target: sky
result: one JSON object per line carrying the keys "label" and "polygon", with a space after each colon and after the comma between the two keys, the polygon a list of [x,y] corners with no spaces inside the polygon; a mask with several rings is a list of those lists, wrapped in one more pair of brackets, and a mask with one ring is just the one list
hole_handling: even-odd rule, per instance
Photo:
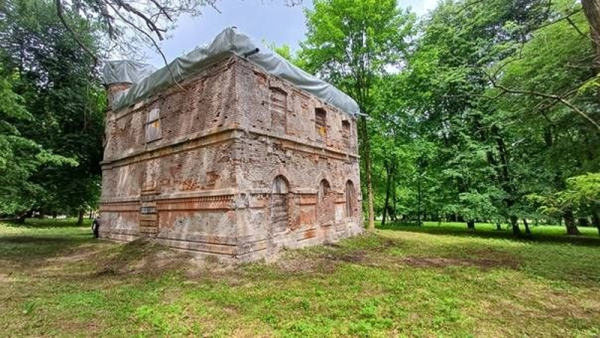
{"label": "sky", "polygon": [[[184,16],[180,17],[176,29],[169,31],[169,38],[161,43],[162,50],[169,61],[192,50],[197,46],[207,44],[226,27],[236,26],[239,31],[248,35],[258,42],[265,41],[278,45],[287,44],[294,50],[298,49],[299,42],[303,40],[306,32],[305,19],[303,11],[305,7],[312,7],[312,0],[304,0],[301,6],[286,7],[284,0],[220,0],[217,5],[220,13],[209,7],[205,8],[202,15],[197,17]],[[437,5],[437,0],[400,0],[399,5],[404,8],[409,7],[419,16],[425,14]],[[149,58],[147,61],[160,69],[164,64],[160,55],[150,49],[146,53]]]}

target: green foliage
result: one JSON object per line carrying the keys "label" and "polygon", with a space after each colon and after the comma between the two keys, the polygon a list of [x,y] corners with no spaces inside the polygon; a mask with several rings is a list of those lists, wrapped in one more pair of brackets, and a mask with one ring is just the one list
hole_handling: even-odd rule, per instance
{"label": "green foliage", "polygon": [[[31,209],[69,213],[94,206],[99,196],[100,161],[102,157],[102,148],[104,91],[97,81],[94,60],[81,52],[79,46],[57,17],[55,3],[48,1],[15,0],[0,7],[0,16],[6,19],[0,23],[0,65],[0,87],[3,93],[1,101],[2,133],[6,133],[13,146],[6,146],[7,141],[0,141],[0,171],[7,162],[7,173],[0,178],[3,191],[0,203],[0,214],[19,214]],[[65,11],[70,23],[82,40],[93,50],[96,44],[95,29],[69,11]]]}
{"label": "green foliage", "polygon": [[386,67],[397,65],[408,46],[407,39],[411,33],[415,17],[407,12],[400,10],[396,0],[314,0],[314,9],[306,11],[308,32],[300,54],[308,70],[321,76],[340,87],[357,100],[362,109],[368,111],[371,98],[369,93],[377,76],[386,72]]}
{"label": "green foliage", "polygon": [[264,40],[261,42],[270,49],[285,59],[289,61],[295,65],[301,68],[305,68],[304,65],[304,60],[300,59],[294,52],[289,45],[285,44],[278,46],[274,43],[268,42]]}
{"label": "green foliage", "polygon": [[[465,221],[510,221],[515,225],[518,218],[543,218],[538,202],[525,196],[565,196],[569,177],[600,170],[599,132],[576,109],[584,112],[593,120],[599,120],[597,75],[593,67],[594,51],[589,41],[587,21],[577,2],[568,0],[549,3],[535,0],[470,2],[461,0],[442,2],[415,26],[412,17],[389,2],[381,2],[373,11],[365,10],[368,1],[349,4],[343,1],[316,1],[314,11],[308,11],[309,32],[300,54],[312,70],[347,91],[369,112],[371,118],[365,132],[371,140],[376,213],[405,221],[421,219],[461,219]],[[360,40],[372,26],[381,27],[371,41],[386,40],[375,47]],[[576,110],[556,99],[553,95],[568,101]],[[592,211],[593,207],[576,207],[584,213]],[[396,65],[395,73],[387,75],[390,65]],[[366,90],[357,90],[356,84],[361,84]]]}
{"label": "green foliage", "polygon": [[575,205],[600,204],[600,173],[588,173],[588,174],[572,177],[567,180],[567,189],[562,192],[565,200],[570,201],[568,202]]}
{"label": "green foliage", "polygon": [[19,213],[33,206],[33,201],[28,198],[42,189],[40,185],[29,181],[32,176],[40,166],[49,164],[54,165],[61,165],[65,164],[76,165],[74,160],[52,154],[44,149],[33,140],[23,137],[17,126],[23,123],[31,123],[35,118],[25,109],[23,97],[13,91],[12,83],[18,82],[19,78],[17,73],[8,74],[0,66],[0,215]]}
{"label": "green foliage", "polygon": [[596,211],[600,208],[600,173],[588,173],[588,174],[577,176],[567,179],[567,185],[565,189],[550,195],[531,194],[527,196],[529,200],[540,205],[539,210],[544,213],[553,216],[560,215],[563,211],[577,209],[584,211],[588,209]]}

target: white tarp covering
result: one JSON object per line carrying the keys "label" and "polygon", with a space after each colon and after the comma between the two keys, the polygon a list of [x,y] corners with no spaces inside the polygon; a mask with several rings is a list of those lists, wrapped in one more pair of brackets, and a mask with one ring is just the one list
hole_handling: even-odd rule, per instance
{"label": "white tarp covering", "polygon": [[102,80],[104,84],[125,83],[136,83],[140,82],[145,78],[155,72],[156,68],[151,65],[139,62],[127,60],[114,61],[106,62],[102,70]]}
{"label": "white tarp covering", "polygon": [[[223,31],[207,46],[198,47],[186,55],[177,58],[166,66],[149,75],[135,73],[142,70],[139,65],[133,66],[126,70],[115,66],[111,66],[112,62],[106,62],[103,71],[103,81],[107,84],[121,82],[129,82],[134,83],[128,91],[117,97],[113,103],[113,109],[118,110],[129,106],[156,93],[172,85],[176,81],[181,81],[195,74],[207,66],[233,53],[244,58],[247,53],[247,60],[261,67],[269,73],[289,81],[296,87],[316,96],[322,100],[352,115],[360,114],[359,106],[353,99],[333,86],[307,73],[275,53],[252,41],[247,35],[240,33],[234,28],[228,28]],[[129,66],[122,61],[116,61],[121,68]],[[258,48],[258,53],[252,53]]]}

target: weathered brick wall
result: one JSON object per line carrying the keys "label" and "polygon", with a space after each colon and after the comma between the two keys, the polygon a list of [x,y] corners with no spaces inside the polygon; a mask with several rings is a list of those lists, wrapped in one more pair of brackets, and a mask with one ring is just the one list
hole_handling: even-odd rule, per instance
{"label": "weathered brick wall", "polygon": [[[117,239],[130,240],[140,235],[140,231],[148,230],[150,234],[159,238],[172,238],[174,246],[187,247],[189,242],[205,237],[205,242],[220,242],[206,239],[214,235],[217,227],[226,237],[235,237],[235,223],[231,223],[223,211],[231,208],[230,200],[236,185],[236,177],[232,169],[232,128],[236,128],[239,119],[233,106],[234,88],[234,59],[228,59],[212,66],[184,82],[133,106],[116,112],[108,112],[106,129],[107,139],[103,164],[102,215],[104,225],[102,231],[104,236]],[[145,206],[151,214],[141,215],[140,211]],[[190,233],[197,237],[180,241]]]}
{"label": "weathered brick wall", "polygon": [[[234,56],[216,63],[199,74],[133,106],[107,115],[105,159],[103,163],[102,218],[101,236],[120,240],[131,240],[141,235],[151,236],[170,246],[242,259],[254,259],[270,255],[283,246],[296,247],[336,240],[360,232],[362,227],[356,133],[356,121],[348,115],[293,87],[285,81],[267,74],[247,61]],[[348,199],[347,184],[354,186],[354,193]],[[284,177],[280,184],[273,184],[277,176]]]}
{"label": "weathered brick wall", "polygon": [[[282,247],[299,247],[337,240],[362,231],[359,189],[360,185],[357,149],[356,122],[351,116],[295,88],[285,81],[265,73],[249,62],[241,60],[236,70],[238,101],[242,115],[241,128],[247,132],[236,145],[245,151],[241,161],[243,175],[238,178],[238,189],[246,194],[248,208],[239,209],[239,235],[252,242],[265,242],[258,247],[265,249],[259,254],[268,255]],[[285,227],[273,226],[272,202],[273,182],[278,175],[285,178],[289,191],[286,196],[288,222]],[[346,185],[349,180],[355,188],[352,212],[346,211]],[[319,196],[320,183],[325,179],[329,192],[324,196]],[[282,109],[286,115],[284,121],[274,118]],[[318,110],[325,115],[324,125],[316,116]]]}
{"label": "weathered brick wall", "polygon": [[[202,71],[196,76],[181,83],[170,87],[159,94],[138,103],[131,107],[115,112],[109,112],[107,116],[106,131],[105,162],[142,152],[149,148],[156,148],[187,139],[191,139],[214,132],[218,129],[226,129],[236,127],[238,116],[236,116],[235,101],[230,99],[236,96],[234,92],[235,75],[233,69],[235,59],[228,59],[212,66]],[[149,123],[148,119],[151,110],[158,110],[159,117],[160,137],[154,141],[146,142],[146,127]]]}

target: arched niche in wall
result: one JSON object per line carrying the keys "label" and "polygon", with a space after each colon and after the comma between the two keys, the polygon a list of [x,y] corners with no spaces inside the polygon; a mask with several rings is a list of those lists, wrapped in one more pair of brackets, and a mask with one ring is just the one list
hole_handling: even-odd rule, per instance
{"label": "arched niche in wall", "polygon": [[281,175],[275,177],[272,183],[271,192],[271,196],[269,206],[269,221],[271,226],[270,229],[275,233],[282,232],[288,229],[290,221],[290,214],[289,207],[290,199],[289,192],[290,192],[288,179]]}
{"label": "arched niche in wall", "polygon": [[346,215],[347,217],[351,217],[355,216],[357,209],[357,196],[355,188],[353,182],[349,179],[346,183],[345,191],[346,203]]}
{"label": "arched niche in wall", "polygon": [[323,225],[331,223],[335,218],[335,207],[334,194],[332,193],[330,183],[326,179],[322,179],[319,184],[317,196],[317,217],[319,224]]}

